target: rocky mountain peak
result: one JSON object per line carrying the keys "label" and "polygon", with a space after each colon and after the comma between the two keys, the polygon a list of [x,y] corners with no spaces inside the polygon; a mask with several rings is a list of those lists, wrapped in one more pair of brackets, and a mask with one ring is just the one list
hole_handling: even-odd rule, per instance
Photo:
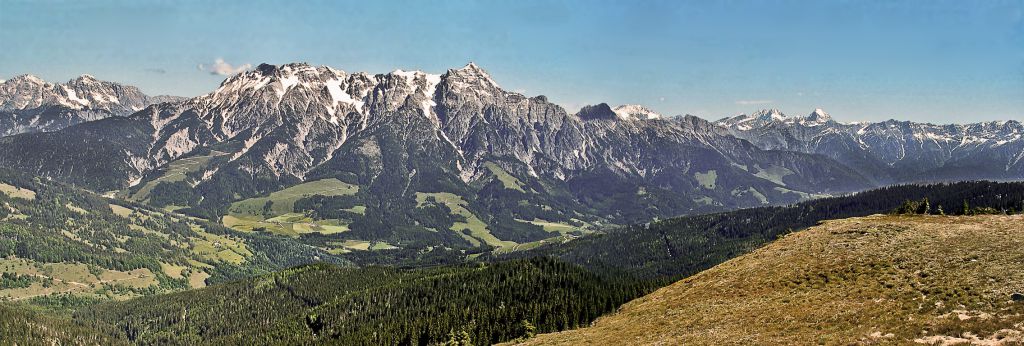
{"label": "rocky mountain peak", "polygon": [[752,117],[762,121],[774,121],[778,120],[780,121],[785,119],[786,115],[782,113],[779,109],[772,108],[770,109],[763,109],[756,112],[751,115]]}
{"label": "rocky mountain peak", "polygon": [[626,120],[638,119],[645,120],[662,119],[662,115],[644,106],[636,104],[629,104],[627,105],[621,105],[614,108],[613,110],[621,119]]}
{"label": "rocky mountain peak", "polygon": [[602,103],[595,105],[590,105],[582,107],[580,111],[575,115],[584,120],[612,120],[619,119],[619,115],[606,103]]}
{"label": "rocky mountain peak", "polygon": [[474,86],[480,86],[492,88],[501,88],[491,77],[486,71],[474,63],[471,62],[461,68],[457,69],[451,69],[442,77],[446,80],[458,87],[463,88]]}
{"label": "rocky mountain peak", "polygon": [[20,84],[41,85],[46,84],[46,82],[40,78],[34,75],[28,74],[23,74],[14,77],[2,83],[16,84]]}
{"label": "rocky mountain peak", "polygon": [[830,115],[822,109],[820,108],[816,108],[812,113],[807,116],[808,120],[827,120],[831,119]]}
{"label": "rocky mountain peak", "polygon": [[68,82],[93,83],[98,82],[100,81],[93,76],[89,74],[83,74],[75,78]]}
{"label": "rocky mountain peak", "polygon": [[[149,104],[173,99],[168,97],[163,97],[158,100],[151,100],[136,87],[100,80],[91,75],[83,74],[64,83],[58,84],[49,83],[33,75],[20,75],[0,84],[0,110],[25,110],[48,106],[59,106],[73,110],[86,110],[92,112],[98,111],[115,115],[126,115],[141,109]],[[87,118],[92,119],[100,115],[94,115]]]}
{"label": "rocky mountain peak", "polygon": [[820,108],[817,108],[803,119],[798,120],[803,124],[811,126],[819,125],[827,123],[832,120],[831,116],[826,112]]}

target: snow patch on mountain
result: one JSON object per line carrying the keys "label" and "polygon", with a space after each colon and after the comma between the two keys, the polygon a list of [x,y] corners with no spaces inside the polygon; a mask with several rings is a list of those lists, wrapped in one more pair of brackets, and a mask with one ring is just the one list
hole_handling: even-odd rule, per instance
{"label": "snow patch on mountain", "polygon": [[626,105],[621,105],[613,108],[613,111],[620,119],[627,120],[639,119],[644,120],[650,120],[661,119],[662,115],[644,106],[635,104],[628,104]]}

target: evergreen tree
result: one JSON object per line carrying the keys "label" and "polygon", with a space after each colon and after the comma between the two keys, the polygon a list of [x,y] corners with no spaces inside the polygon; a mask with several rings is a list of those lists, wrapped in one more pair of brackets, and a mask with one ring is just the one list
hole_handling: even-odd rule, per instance
{"label": "evergreen tree", "polygon": [[522,338],[523,340],[533,338],[536,334],[536,327],[531,324],[528,320],[525,319],[521,321],[521,325],[523,330]]}
{"label": "evergreen tree", "polygon": [[931,209],[929,201],[927,197],[925,197],[920,205],[919,209],[917,214],[920,214],[927,215],[931,213]]}

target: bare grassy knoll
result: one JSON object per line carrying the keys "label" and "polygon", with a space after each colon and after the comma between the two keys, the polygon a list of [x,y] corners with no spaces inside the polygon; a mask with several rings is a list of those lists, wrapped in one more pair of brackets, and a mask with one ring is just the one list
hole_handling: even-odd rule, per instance
{"label": "bare grassy knoll", "polygon": [[601,318],[588,328],[538,336],[526,344],[623,345],[650,344],[668,345],[719,344],[769,345],[856,344],[1024,344],[1024,252],[1024,215],[957,217],[935,216],[872,216],[831,221],[787,236],[762,248],[675,283],[623,306],[618,313]]}

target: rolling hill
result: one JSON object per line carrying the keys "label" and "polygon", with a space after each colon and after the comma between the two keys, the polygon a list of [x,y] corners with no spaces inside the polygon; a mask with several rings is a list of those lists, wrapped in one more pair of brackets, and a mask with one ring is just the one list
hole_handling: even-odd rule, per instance
{"label": "rolling hill", "polygon": [[551,256],[598,271],[609,270],[623,271],[642,278],[658,280],[668,279],[673,280],[704,270],[724,261],[751,251],[786,234],[810,227],[824,220],[854,217],[890,212],[900,207],[906,202],[928,200],[930,205],[929,213],[963,215],[986,213],[1015,213],[1024,211],[1024,183],[960,182],[951,184],[899,185],[871,190],[845,196],[817,199],[786,206],[752,208],[726,212],[680,217],[624,227],[570,241],[549,242],[527,251],[495,254],[498,258],[513,257]]}
{"label": "rolling hill", "polygon": [[757,250],[680,281],[623,306],[619,312],[596,321],[590,328],[539,336],[523,344],[531,345],[628,344],[740,344],[955,344],[1018,344],[1024,341],[1024,233],[1023,216],[878,216],[829,221],[810,229],[790,235]]}

